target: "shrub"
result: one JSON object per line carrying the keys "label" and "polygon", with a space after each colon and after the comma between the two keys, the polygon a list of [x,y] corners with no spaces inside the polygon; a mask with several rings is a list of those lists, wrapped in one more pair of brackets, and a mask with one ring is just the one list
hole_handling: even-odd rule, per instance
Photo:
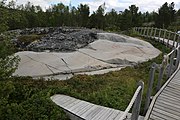
{"label": "shrub", "polygon": [[11,76],[17,68],[18,67],[19,57],[14,55],[15,50],[13,44],[7,39],[9,38],[2,38],[4,39],[0,41],[0,78],[2,79],[6,79],[6,78]]}
{"label": "shrub", "polygon": [[41,40],[39,39],[44,35],[38,35],[33,34],[29,35],[23,35],[18,37],[18,41],[23,45],[26,46],[33,42],[37,40]]}

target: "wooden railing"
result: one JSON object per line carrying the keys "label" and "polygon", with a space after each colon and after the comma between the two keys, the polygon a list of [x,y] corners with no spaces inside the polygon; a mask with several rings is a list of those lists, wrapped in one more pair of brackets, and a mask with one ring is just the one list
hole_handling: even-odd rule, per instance
{"label": "wooden railing", "polygon": [[140,111],[140,109],[142,97],[144,87],[144,83],[141,81],[139,81],[138,84],[138,86],[129,104],[122,116],[121,115],[120,120],[122,120],[126,119],[127,115],[129,112],[132,107],[132,111],[131,120],[138,120],[139,115]]}
{"label": "wooden railing", "polygon": [[133,28],[135,32],[136,32],[140,35],[144,37],[156,39],[158,41],[163,43],[168,47],[177,47],[179,44],[180,39],[180,35],[175,32],[169,31],[165,29],[156,28],[150,27],[136,27],[134,28]]}
{"label": "wooden railing", "polygon": [[148,27],[136,27],[135,26],[134,31],[141,36],[149,38],[155,40],[164,44],[168,47],[172,47],[172,51],[166,55],[164,55],[164,59],[163,59],[161,64],[159,65],[155,63],[152,64],[150,71],[148,86],[146,97],[144,112],[145,115],[149,107],[152,97],[152,91],[154,80],[155,73],[157,70],[158,74],[158,79],[156,87],[156,91],[157,93],[160,89],[162,85],[162,80],[164,75],[168,76],[167,77],[168,80],[174,72],[175,72],[179,65],[180,61],[180,48],[179,43],[180,39],[180,35],[174,32],[169,31],[165,29],[152,28]]}
{"label": "wooden railing", "polygon": [[[180,39],[180,35],[174,32],[169,31],[165,29],[152,28],[148,27],[137,27],[133,28],[136,33],[143,37],[146,37],[155,40],[164,44],[168,47],[170,47],[174,49],[169,53],[166,56],[165,54],[161,64],[159,65],[155,63],[152,64],[150,71],[148,86],[146,97],[146,100],[144,110],[144,115],[145,115],[149,107],[151,101],[152,91],[155,76],[155,72],[158,71],[158,81],[156,87],[156,93],[161,87],[162,81],[164,74],[165,76],[165,71],[167,71],[167,78],[169,78],[174,72],[178,67],[180,60],[180,48],[179,43]],[[121,117],[120,120],[122,120],[126,119],[127,115],[132,107],[132,113],[131,120],[138,120],[139,115],[143,91],[144,87],[144,84],[141,80],[138,84],[138,86],[130,102],[124,113]]]}

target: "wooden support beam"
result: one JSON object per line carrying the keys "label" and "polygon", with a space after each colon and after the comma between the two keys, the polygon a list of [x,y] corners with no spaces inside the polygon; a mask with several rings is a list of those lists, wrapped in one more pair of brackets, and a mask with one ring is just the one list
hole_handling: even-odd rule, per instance
{"label": "wooden support beam", "polygon": [[141,89],[135,101],[134,105],[132,109],[132,115],[131,120],[138,120],[139,115],[140,111],[141,104],[143,92],[144,86],[144,82],[143,81],[139,81],[138,84],[138,86],[141,86]]}
{"label": "wooden support beam", "polygon": [[148,90],[147,91],[145,104],[144,111],[144,115],[146,113],[150,104],[150,99],[152,91],[152,89],[154,81],[154,76],[156,67],[156,63],[153,63],[151,67],[150,74],[149,73],[150,78],[149,76],[148,86]]}

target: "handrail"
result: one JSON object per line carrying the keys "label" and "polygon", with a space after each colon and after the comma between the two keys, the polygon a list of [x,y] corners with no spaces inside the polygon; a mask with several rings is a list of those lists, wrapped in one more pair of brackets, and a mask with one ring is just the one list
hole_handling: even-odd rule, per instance
{"label": "handrail", "polygon": [[[151,28],[150,30],[150,27],[137,27],[133,29],[138,32],[141,36],[146,37],[154,38],[156,40],[163,43],[164,44],[166,44],[166,47],[171,47],[173,48],[171,52],[165,55],[164,54],[164,59],[163,59],[159,69],[159,73],[158,80],[156,88],[156,92],[158,92],[160,90],[161,86],[161,81],[163,77],[165,69],[169,68],[168,69],[167,74],[169,79],[178,68],[180,61],[180,43],[179,45],[180,39],[180,35],[174,32],[166,30],[166,29]],[[154,75],[157,68],[158,68],[156,63],[153,63],[153,64],[151,67],[149,79],[148,88],[146,99],[145,107],[144,109],[144,113],[145,115],[149,107],[150,103],[151,96],[153,84],[154,82]],[[172,33],[173,34],[175,35],[171,37],[173,38],[170,38]],[[166,37],[166,33],[170,33],[167,35]],[[154,31],[154,36],[153,34]],[[160,34],[163,33],[162,35]],[[158,33],[157,31],[158,29]],[[150,36],[149,34],[150,32]],[[157,34],[157,38],[156,36]]]}
{"label": "handrail", "polygon": [[171,52],[166,55],[169,56],[174,52],[174,51],[179,49],[180,47],[179,45],[178,47],[174,48]]}
{"label": "handrail", "polygon": [[[137,120],[139,116],[140,108],[142,97],[143,90],[144,86],[144,83],[141,81],[138,82],[138,87],[135,92],[128,106],[123,114],[120,118],[120,120],[124,120],[127,116],[127,115],[132,107],[133,106],[132,114],[131,119],[132,120]],[[134,103],[134,107],[133,105]]]}
{"label": "handrail", "polygon": [[[171,46],[173,49],[171,52],[166,55],[164,55],[164,57],[160,66],[159,73],[157,88],[157,92],[159,90],[161,85],[161,81],[163,77],[164,71],[167,67],[169,64],[168,77],[172,77],[171,76],[176,69],[178,68],[180,61],[180,44],[179,46],[180,39],[180,35],[179,35],[176,33],[169,31],[165,29],[152,28],[148,27],[136,27],[135,26],[134,31],[136,31],[141,35],[145,37],[152,38],[156,39],[157,38],[160,43],[161,41],[169,47]],[[136,90],[128,106],[123,114],[120,118],[120,120],[124,120],[127,116],[129,112],[133,105],[131,120],[137,120],[139,116],[140,108],[142,97],[142,95],[144,87],[144,83],[141,81],[140,81]],[[149,85],[147,93],[145,106],[144,113],[145,114],[150,104],[150,99],[153,85],[154,79],[155,70],[157,69],[157,64],[155,63],[153,63],[151,67],[149,83]],[[174,34],[173,41],[171,40],[172,43],[170,45],[170,40],[171,34]],[[166,37],[166,33],[169,33],[167,41],[165,42]],[[173,70],[174,59],[175,60],[176,60],[175,65],[175,70]],[[163,33],[163,37],[161,39],[161,33]],[[168,65],[169,60],[170,58],[170,62]],[[158,32],[157,32],[159,29],[159,35]],[[155,36],[158,34],[158,37]],[[177,42],[176,40],[177,38]],[[179,37],[176,37],[177,36]],[[176,56],[176,59],[175,58]]]}
{"label": "handrail", "polygon": [[153,98],[148,110],[144,118],[144,120],[149,120],[150,115],[154,105],[157,98],[166,87],[175,75],[176,75],[180,68],[180,64],[178,67],[178,68],[171,76],[161,88],[156,94]]}
{"label": "handrail", "polygon": [[[156,38],[158,38],[159,41],[161,37],[163,39],[161,40],[164,44],[164,40],[167,39],[167,44],[170,45],[172,46],[170,47],[177,47],[179,43],[180,39],[180,34],[178,34],[175,32],[169,31],[166,29],[157,28],[151,27],[135,27],[133,30],[137,32],[141,35],[145,37]],[[171,39],[172,44],[169,44],[169,40]],[[153,34],[154,32],[154,36]],[[175,44],[176,42],[176,46]],[[175,36],[172,36],[173,35]]]}
{"label": "handrail", "polygon": [[139,93],[142,88],[140,85],[136,90],[128,106],[123,114],[120,118],[120,120],[124,120],[125,119],[127,115],[134,103]]}

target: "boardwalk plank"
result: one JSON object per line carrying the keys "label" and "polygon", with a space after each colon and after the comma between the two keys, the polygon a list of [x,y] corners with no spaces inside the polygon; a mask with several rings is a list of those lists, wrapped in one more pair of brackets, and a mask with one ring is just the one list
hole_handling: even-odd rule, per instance
{"label": "boardwalk plank", "polygon": [[179,98],[179,95],[175,94],[177,93],[172,93],[169,91],[163,91],[163,95],[164,94],[175,97],[175,98]]}
{"label": "boardwalk plank", "polygon": [[76,99],[71,99],[62,104],[63,107],[67,107],[66,106],[77,101]]}
{"label": "boardwalk plank", "polygon": [[180,94],[179,90],[174,89],[169,87],[167,87],[167,89],[166,87],[164,91],[168,91],[177,95],[180,96]]}
{"label": "boardwalk plank", "polygon": [[176,108],[176,106],[179,110],[180,108],[180,106],[178,106],[173,103],[168,102],[163,100],[159,100],[158,98],[157,102],[166,104],[172,106]]}
{"label": "boardwalk plank", "polygon": [[89,120],[91,120],[94,116],[98,114],[102,111],[103,111],[103,108],[98,106],[99,107],[95,107],[97,108],[95,109],[88,114],[87,115],[86,119]]}
{"label": "boardwalk plank", "polygon": [[171,111],[169,112],[174,111],[178,113],[177,115],[179,115],[179,109],[177,109],[177,108],[170,105],[169,105],[162,103],[156,103],[155,108],[157,106],[161,106],[166,108],[166,109]]}
{"label": "boardwalk plank", "polygon": [[87,118],[88,115],[93,113],[90,112],[95,111],[97,111],[98,106],[94,106],[92,107],[86,111],[86,112],[81,115],[82,118]]}
{"label": "boardwalk plank", "polygon": [[86,112],[88,110],[94,106],[93,104],[90,104],[88,105],[82,109],[82,110],[77,112],[77,115],[81,115],[80,116]]}
{"label": "boardwalk plank", "polygon": [[119,113],[115,118],[114,120],[119,120],[120,118],[123,114],[124,113]]}
{"label": "boardwalk plank", "polygon": [[179,80],[180,74],[179,70],[176,75],[177,76],[174,76],[173,80]]}
{"label": "boardwalk plank", "polygon": [[[175,120],[173,118],[165,115],[161,113],[156,111],[152,111],[150,118],[154,116],[158,117],[160,120]],[[155,120],[156,120],[156,119],[155,118]]]}
{"label": "boardwalk plank", "polygon": [[159,97],[158,100],[159,100],[171,103],[172,104],[180,106],[180,103],[179,102],[168,99],[161,97]]}
{"label": "boardwalk plank", "polygon": [[159,97],[159,99],[167,99],[169,101],[180,103],[180,99],[176,99],[173,97],[169,97],[165,95],[162,95],[162,93]]}
{"label": "boardwalk plank", "polygon": [[75,112],[73,113],[77,113],[77,112],[82,110],[84,106],[85,108],[88,104],[87,105],[84,101],[80,101],[79,103],[71,107],[69,110]]}
{"label": "boardwalk plank", "polygon": [[69,101],[70,100],[72,99],[69,97],[64,96],[62,97],[63,98],[59,97],[55,99],[57,101],[58,105],[61,105]]}
{"label": "boardwalk plank", "polygon": [[161,110],[162,110],[169,113],[177,116],[180,117],[179,112],[178,110],[178,112],[172,109],[169,108],[171,107],[166,106],[161,105],[163,104],[157,104],[153,107]]}
{"label": "boardwalk plank", "polygon": [[66,109],[69,109],[80,102],[81,101],[77,100],[73,102],[66,106]]}
{"label": "boardwalk plank", "polygon": [[114,110],[110,109],[108,113],[100,118],[99,120],[107,120],[109,116],[113,113]]}
{"label": "boardwalk plank", "polygon": [[155,111],[159,113],[162,113],[163,114],[165,119],[169,120],[171,118],[175,120],[180,120],[180,117],[171,113],[165,111],[158,108],[153,108],[153,111]]}
{"label": "boardwalk plank", "polygon": [[100,113],[96,115],[90,120],[98,120],[102,118],[103,116],[108,117],[107,115],[110,111],[110,109],[106,108],[104,109],[100,112],[98,112]]}
{"label": "boardwalk plank", "polygon": [[117,115],[121,113],[117,110],[114,110],[112,114],[106,119],[109,120],[114,120]]}
{"label": "boardwalk plank", "polygon": [[180,75],[180,71],[178,71],[176,75],[177,76],[174,76],[173,80],[179,80]]}
{"label": "boardwalk plank", "polygon": [[165,120],[165,119],[155,115],[151,114],[150,119],[151,120]]}
{"label": "boardwalk plank", "polygon": [[180,91],[180,84],[178,85],[171,82],[168,86],[169,87]]}
{"label": "boardwalk plank", "polygon": [[180,86],[180,82],[174,81],[173,81],[170,83],[176,85]]}
{"label": "boardwalk plank", "polygon": [[180,98],[176,97],[171,94],[168,94],[164,92],[163,93],[162,92],[160,96],[165,96],[171,98],[173,98],[175,100],[180,100]]}

